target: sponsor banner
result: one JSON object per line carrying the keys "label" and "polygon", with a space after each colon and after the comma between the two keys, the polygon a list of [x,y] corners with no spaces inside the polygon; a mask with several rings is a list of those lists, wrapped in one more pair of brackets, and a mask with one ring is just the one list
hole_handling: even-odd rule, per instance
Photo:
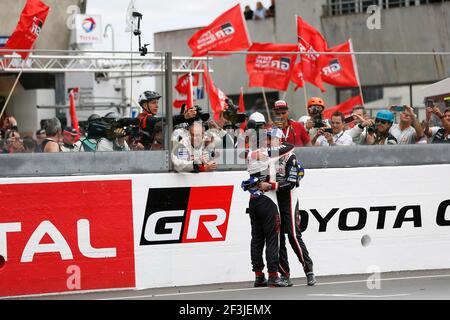
{"label": "sponsor banner", "polygon": [[[6,260],[0,271],[0,296],[24,295],[135,287],[135,278],[131,191],[131,180],[123,181],[47,182],[12,184],[0,184],[0,255]],[[2,183],[8,180],[3,178]]]}
{"label": "sponsor banner", "polygon": [[94,44],[102,42],[102,31],[103,33],[102,24],[102,17],[99,15],[91,15],[77,14],[75,16],[76,36],[76,40],[75,40],[77,44]]}
{"label": "sponsor banner", "polygon": [[[250,261],[251,230],[249,217],[246,213],[250,196],[240,188],[240,183],[248,178],[247,172],[216,172],[197,174],[150,174],[146,175],[54,178],[0,179],[0,254],[8,259],[0,265],[0,296],[67,292],[77,285],[78,265],[82,290],[134,287],[138,289],[250,281],[254,279]],[[300,198],[299,218],[304,240],[314,262],[314,271],[318,275],[361,274],[375,269],[383,272],[406,270],[446,269],[450,267],[450,237],[450,198],[447,181],[441,177],[450,176],[450,165],[307,170],[299,190]],[[301,265],[287,243],[292,277],[304,277]]]}
{"label": "sponsor banner", "polygon": [[[303,231],[303,238],[314,262],[314,269],[317,275],[328,275],[368,273],[375,266],[382,271],[437,269],[450,267],[450,257],[443,253],[450,251],[450,197],[446,183],[441,177],[450,175],[450,165],[439,166],[307,170],[300,187],[300,221]],[[138,289],[246,281],[252,281],[254,276],[251,270],[249,246],[251,237],[249,216],[245,213],[250,196],[240,188],[240,182],[248,177],[245,172],[223,172],[204,174],[162,174],[156,180],[140,176],[133,180],[134,217],[136,252],[136,284]],[[206,228],[201,218],[192,225],[204,228],[207,242],[197,241],[189,243],[183,238],[189,225],[186,219],[188,212],[186,203],[190,202],[192,190],[212,190],[234,185],[234,189],[225,236],[218,241],[212,241],[212,230]],[[153,220],[151,229],[171,237],[170,243],[159,242],[147,243],[143,240],[150,212],[164,212],[157,221]],[[300,263],[288,244],[289,260],[293,277],[304,277]],[[228,201],[228,196],[223,192],[202,192],[198,193],[206,203],[212,198],[216,201]],[[212,209],[219,205],[209,206],[211,226],[220,222],[220,215]],[[167,200],[150,209],[151,199],[163,199],[163,193]],[[203,210],[201,205],[194,209]]]}

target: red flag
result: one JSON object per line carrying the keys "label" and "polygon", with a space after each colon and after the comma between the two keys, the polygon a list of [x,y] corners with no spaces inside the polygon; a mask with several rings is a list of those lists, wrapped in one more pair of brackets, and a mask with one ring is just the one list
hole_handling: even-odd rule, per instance
{"label": "red flag", "polygon": [[[187,74],[179,78],[175,88],[180,94],[184,95],[188,95],[189,78],[189,74]],[[193,86],[196,87],[198,86],[199,80],[199,74],[197,73],[193,75]]]}
{"label": "red flag", "polygon": [[188,42],[189,47],[192,49],[194,57],[203,56],[207,55],[209,51],[234,51],[245,50],[249,48],[251,44],[248,33],[246,23],[244,19],[240,4],[238,4],[221,15],[208,26],[194,34]]}
{"label": "red flag", "polygon": [[211,105],[214,115],[215,120],[219,119],[220,112],[224,110],[228,106],[225,100],[229,98],[219,89],[215,86],[213,81],[210,76],[206,64],[204,64],[204,71],[203,76],[206,89],[207,90]]}
{"label": "red flag", "polygon": [[[13,50],[18,49],[32,49],[36,40],[37,40],[47,17],[50,8],[39,0],[28,0],[21,14],[17,27],[5,45],[4,49],[9,49]],[[27,59],[30,54],[29,52],[20,52],[19,54],[23,60]]]}
{"label": "red flag", "polygon": [[75,88],[71,90],[69,94],[70,106],[70,114],[72,127],[79,133],[80,133],[78,120],[77,118],[75,100],[75,95],[78,95],[79,93],[79,88]]}
{"label": "red flag", "polygon": [[192,76],[192,74],[188,74],[188,85],[187,100],[187,104],[186,106],[187,110],[188,110],[194,107],[193,87]]}
{"label": "red flag", "polygon": [[337,111],[341,111],[344,115],[348,115],[352,113],[354,107],[358,105],[363,105],[363,100],[360,94],[334,107],[327,109],[323,112],[323,115],[324,119],[331,119],[332,114]]}
{"label": "red flag", "polygon": [[292,80],[299,85],[303,83],[303,80],[312,84],[320,88],[322,92],[325,92],[321,77],[321,70],[324,64],[323,55],[317,54],[315,52],[325,52],[328,47],[325,39],[318,31],[301,19],[301,17],[297,17],[297,30],[299,51],[309,53],[301,55],[299,66],[296,66],[296,72],[294,76],[299,73],[300,69],[303,76],[303,79],[296,78]]}
{"label": "red flag", "polygon": [[187,100],[174,100],[173,103],[173,107],[177,109],[181,109],[183,105],[187,105]]}
{"label": "red flag", "polygon": [[[246,60],[247,66],[247,70],[250,79],[249,84],[250,87],[260,87],[276,89],[282,91],[286,91],[288,87],[295,63],[297,55],[295,54],[248,54]],[[249,52],[253,51],[272,52],[298,52],[298,46],[293,44],[254,43],[249,50]]]}
{"label": "red flag", "polygon": [[[355,64],[354,55],[325,55],[326,61],[326,66],[322,68],[322,80],[327,83],[335,86],[348,87],[355,87],[359,86],[358,80],[355,68]],[[339,45],[328,50],[328,52],[351,52],[351,44],[349,40],[346,43]]]}

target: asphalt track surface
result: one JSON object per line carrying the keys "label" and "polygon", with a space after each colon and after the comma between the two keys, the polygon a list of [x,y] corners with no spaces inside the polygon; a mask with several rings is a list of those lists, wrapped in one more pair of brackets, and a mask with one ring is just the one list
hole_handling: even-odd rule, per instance
{"label": "asphalt track surface", "polygon": [[380,282],[374,282],[374,275],[362,275],[317,277],[317,284],[313,287],[306,286],[305,278],[293,279],[294,286],[289,288],[253,288],[253,282],[233,283],[197,286],[143,290],[138,291],[134,290],[114,291],[93,293],[75,294],[25,298],[25,299],[42,300],[147,300],[217,300],[222,301],[257,300],[261,301],[268,300],[450,300],[450,270],[433,270],[431,271],[419,271],[384,273],[379,275]]}

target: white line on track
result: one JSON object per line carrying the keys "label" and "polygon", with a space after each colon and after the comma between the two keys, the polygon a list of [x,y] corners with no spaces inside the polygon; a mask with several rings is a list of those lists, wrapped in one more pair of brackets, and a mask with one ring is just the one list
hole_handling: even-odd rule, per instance
{"label": "white line on track", "polygon": [[[177,296],[190,295],[209,294],[230,292],[249,291],[260,290],[264,290],[268,288],[242,288],[240,289],[233,289],[217,290],[205,291],[189,292],[185,292],[162,294],[140,295],[124,297],[119,297],[99,299],[97,300],[121,300],[136,299],[151,298],[164,297]],[[414,277],[405,277],[378,279],[381,281],[395,281],[406,280],[421,279],[444,278],[448,278],[450,277],[449,273],[445,275],[416,276]],[[316,286],[332,285],[339,284],[364,283],[368,281],[367,279],[365,280],[356,280],[333,282],[321,283],[317,283]],[[306,285],[294,285],[294,287],[306,287]]]}
{"label": "white line on track", "polygon": [[411,294],[401,294],[381,295],[365,295],[361,293],[351,293],[347,294],[308,294],[308,296],[325,297],[333,297],[362,298],[382,298],[395,297],[408,296]]}

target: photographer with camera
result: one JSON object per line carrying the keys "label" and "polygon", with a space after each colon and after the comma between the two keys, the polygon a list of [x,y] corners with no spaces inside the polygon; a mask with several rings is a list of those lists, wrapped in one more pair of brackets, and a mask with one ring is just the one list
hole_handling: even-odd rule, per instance
{"label": "photographer with camera", "polygon": [[[318,97],[313,97],[308,100],[307,106],[308,112],[308,116],[310,117],[310,121],[313,123],[312,128],[309,128],[308,133],[312,141],[312,139],[316,136],[318,129],[325,127],[330,127],[328,120],[323,120],[323,113],[325,109],[325,102],[322,98]],[[314,145],[314,143],[311,144]]]}
{"label": "photographer with camera", "polygon": [[343,113],[339,112],[332,113],[331,122],[331,128],[324,127],[319,129],[316,134],[312,141],[315,146],[349,146],[354,145],[352,137],[344,130],[345,126],[345,117]]}
{"label": "photographer with camera", "polygon": [[286,142],[295,146],[296,147],[302,147],[304,146],[308,147],[312,146],[310,138],[304,126],[300,123],[293,120],[289,119],[289,108],[287,102],[283,100],[278,100],[280,101],[275,102],[273,110],[275,116],[274,120],[274,124],[282,129],[284,136],[283,142]]}
{"label": "photographer with camera", "polygon": [[195,121],[189,125],[189,135],[177,141],[172,140],[175,144],[172,155],[172,159],[175,171],[180,172],[190,172],[194,173],[205,172],[209,172],[217,170],[217,165],[214,161],[214,148],[212,144],[208,145],[208,141],[205,137],[205,127],[201,121]]}
{"label": "photographer with camera", "polygon": [[131,151],[125,139],[128,134],[124,128],[119,126],[118,122],[120,119],[120,115],[115,112],[111,112],[106,115],[102,119],[106,127],[104,134],[106,136],[100,137],[97,143],[96,151],[106,152],[117,151]]}
{"label": "photographer with camera", "polygon": [[362,145],[397,145],[397,140],[391,133],[390,135],[390,130],[394,122],[395,117],[393,113],[387,110],[382,110],[377,113],[375,120],[366,120],[358,115],[358,116],[362,122],[361,124],[356,126],[353,130],[355,134],[359,132],[360,136],[360,140]]}

